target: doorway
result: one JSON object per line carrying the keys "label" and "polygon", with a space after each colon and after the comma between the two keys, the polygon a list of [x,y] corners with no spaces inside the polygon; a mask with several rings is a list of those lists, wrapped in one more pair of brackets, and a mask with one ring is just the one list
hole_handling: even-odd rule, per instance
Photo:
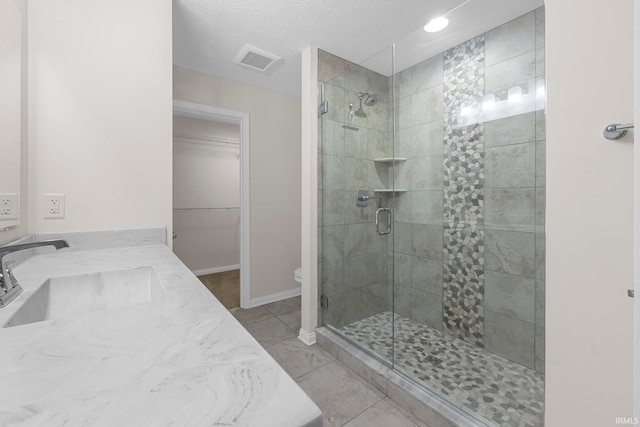
{"label": "doorway", "polygon": [[174,252],[226,308],[247,307],[250,298],[249,261],[249,173],[248,114],[182,101],[174,101],[173,176],[173,200]]}

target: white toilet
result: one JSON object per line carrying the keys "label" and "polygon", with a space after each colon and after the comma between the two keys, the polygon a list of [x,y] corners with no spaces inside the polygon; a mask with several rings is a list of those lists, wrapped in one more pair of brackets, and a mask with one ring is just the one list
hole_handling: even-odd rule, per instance
{"label": "white toilet", "polygon": [[294,272],[294,279],[297,283],[301,284],[302,282],[302,271],[300,266],[299,268],[295,269]]}

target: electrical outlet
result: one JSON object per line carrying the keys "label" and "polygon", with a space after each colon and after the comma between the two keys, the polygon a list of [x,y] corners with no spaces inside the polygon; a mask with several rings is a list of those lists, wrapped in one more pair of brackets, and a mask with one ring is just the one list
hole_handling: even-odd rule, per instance
{"label": "electrical outlet", "polygon": [[44,219],[61,219],[65,217],[65,194],[44,194]]}
{"label": "electrical outlet", "polygon": [[18,205],[19,207],[18,196],[16,193],[4,193],[0,195],[0,221],[5,220],[15,220],[19,218]]}

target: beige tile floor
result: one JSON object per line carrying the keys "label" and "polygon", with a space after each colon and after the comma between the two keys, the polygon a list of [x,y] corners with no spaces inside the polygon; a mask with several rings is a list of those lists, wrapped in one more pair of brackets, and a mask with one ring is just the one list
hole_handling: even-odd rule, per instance
{"label": "beige tile floor", "polygon": [[324,427],[429,427],[408,414],[380,392],[363,381],[352,371],[316,345],[307,346],[297,338],[300,325],[300,296],[246,310],[240,308],[230,309],[232,313],[282,367],[300,386],[323,411]]}

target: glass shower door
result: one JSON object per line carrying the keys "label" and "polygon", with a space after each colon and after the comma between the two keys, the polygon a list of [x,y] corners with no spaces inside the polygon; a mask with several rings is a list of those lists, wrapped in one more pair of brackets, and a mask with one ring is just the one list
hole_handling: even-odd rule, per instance
{"label": "glass shower door", "polygon": [[[319,92],[323,108],[319,116],[319,247],[319,283],[321,287],[321,308],[322,324],[337,331],[357,345],[371,352],[388,364],[392,364],[393,236],[393,132],[390,77],[319,50]],[[391,63],[390,49],[386,54],[386,60]]]}

